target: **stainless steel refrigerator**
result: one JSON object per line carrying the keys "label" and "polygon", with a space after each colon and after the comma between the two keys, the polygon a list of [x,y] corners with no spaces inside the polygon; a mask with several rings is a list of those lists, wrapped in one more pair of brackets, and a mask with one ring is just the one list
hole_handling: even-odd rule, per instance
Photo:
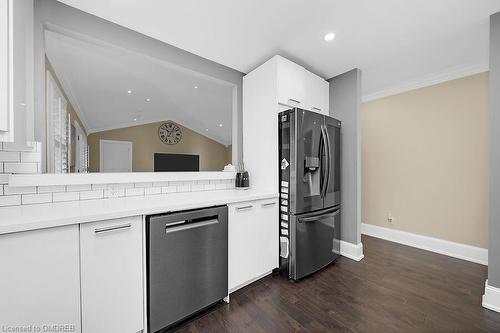
{"label": "stainless steel refrigerator", "polygon": [[317,271],[333,262],[340,254],[340,157],[341,122],[331,117],[300,109],[295,108],[280,113],[278,118],[279,128],[279,151],[280,227],[280,271],[292,279],[297,280]]}

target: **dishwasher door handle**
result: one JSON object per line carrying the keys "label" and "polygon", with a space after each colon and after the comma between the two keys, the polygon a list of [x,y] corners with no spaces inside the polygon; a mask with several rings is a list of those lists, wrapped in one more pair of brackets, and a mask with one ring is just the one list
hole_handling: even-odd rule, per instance
{"label": "dishwasher door handle", "polygon": [[218,219],[210,219],[212,220],[207,220],[202,222],[198,222],[179,225],[172,227],[170,227],[167,225],[165,230],[166,234],[174,233],[179,231],[183,231],[196,228],[203,227],[219,223]]}

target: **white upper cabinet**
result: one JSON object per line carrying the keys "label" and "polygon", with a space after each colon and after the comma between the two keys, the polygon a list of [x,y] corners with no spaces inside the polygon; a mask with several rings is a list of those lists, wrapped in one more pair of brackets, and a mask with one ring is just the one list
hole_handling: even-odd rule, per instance
{"label": "white upper cabinet", "polygon": [[304,77],[306,72],[304,68],[296,64],[291,61],[280,56],[276,56],[277,65],[278,103],[284,105],[294,107],[304,107],[305,95],[305,84]]}
{"label": "white upper cabinet", "polygon": [[305,109],[327,115],[329,114],[329,82],[318,76],[310,72],[305,71],[305,82],[306,92]]}
{"label": "white upper cabinet", "polygon": [[9,73],[9,30],[10,21],[9,18],[9,0],[0,0],[0,141],[11,141],[13,134],[9,133],[11,128],[12,115],[12,111],[9,105],[9,80],[10,82]]}
{"label": "white upper cabinet", "polygon": [[275,56],[277,75],[277,91],[278,103],[283,106],[296,107],[328,115],[329,99],[329,83],[325,80],[295,63],[280,56]]}
{"label": "white upper cabinet", "polygon": [[0,0],[0,141],[13,141],[20,144],[24,144],[28,141],[33,141],[32,124],[27,124],[33,112],[34,93],[33,84],[34,61],[33,54],[33,20],[34,4],[33,0]]}

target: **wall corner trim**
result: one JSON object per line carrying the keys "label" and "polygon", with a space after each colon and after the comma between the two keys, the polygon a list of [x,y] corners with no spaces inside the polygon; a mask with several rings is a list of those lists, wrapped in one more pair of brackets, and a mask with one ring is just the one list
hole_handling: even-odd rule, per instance
{"label": "wall corner trim", "polygon": [[340,251],[341,255],[348,258],[353,260],[358,261],[362,260],[364,257],[363,250],[363,246],[361,242],[359,244],[355,244],[340,240]]}
{"label": "wall corner trim", "polygon": [[362,234],[390,241],[409,246],[433,252],[468,261],[484,265],[488,265],[488,250],[486,249],[473,246],[440,239],[416,234],[369,224],[363,223],[362,226]]}
{"label": "wall corner trim", "polygon": [[488,284],[488,280],[486,280],[485,285],[485,290],[484,294],[482,298],[482,306],[493,311],[500,312],[500,288],[493,287]]}

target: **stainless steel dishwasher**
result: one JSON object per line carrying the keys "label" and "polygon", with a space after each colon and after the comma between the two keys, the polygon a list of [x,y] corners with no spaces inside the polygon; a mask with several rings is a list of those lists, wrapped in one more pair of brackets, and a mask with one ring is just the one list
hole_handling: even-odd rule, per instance
{"label": "stainless steel dishwasher", "polygon": [[147,311],[149,332],[156,332],[170,326],[207,307],[223,299],[228,293],[228,232],[227,221],[228,217],[227,206],[214,207],[161,215],[148,216],[146,220],[147,244],[147,286],[148,306]]}

